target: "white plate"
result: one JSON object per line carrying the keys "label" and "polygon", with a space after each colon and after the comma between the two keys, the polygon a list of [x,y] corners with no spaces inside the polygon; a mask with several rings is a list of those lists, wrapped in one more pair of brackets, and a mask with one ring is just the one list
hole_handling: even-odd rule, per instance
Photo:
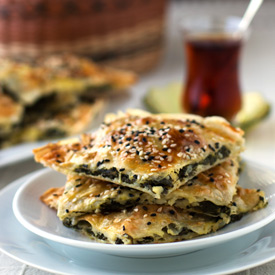
{"label": "white plate", "polygon": [[24,263],[50,272],[66,274],[76,274],[80,275],[91,274],[105,275],[112,274],[172,274],[205,275],[226,274],[240,271],[260,265],[275,259],[275,222],[242,237],[222,244],[181,256],[157,259],[139,259],[118,257],[90,251],[87,255],[85,250],[48,241],[25,229],[17,220],[13,214],[12,207],[12,200],[16,191],[26,181],[26,177],[16,181],[8,186],[0,192],[0,216],[4,222],[1,223],[0,230],[0,250],[6,254]]}
{"label": "white plate", "polygon": [[52,241],[80,248],[85,248],[87,251],[92,250],[114,255],[130,257],[163,257],[187,253],[211,246],[239,237],[262,227],[275,219],[275,172],[263,168],[259,168],[257,164],[247,163],[240,179],[240,185],[251,188],[260,188],[265,191],[267,197],[269,202],[268,206],[265,208],[245,216],[239,221],[229,225],[215,233],[204,236],[196,239],[180,242],[160,244],[125,245],[115,245],[98,243],[94,242],[72,229],[65,227],[57,217],[56,212],[50,209],[39,200],[40,195],[49,188],[63,186],[65,182],[65,176],[51,170],[45,169],[36,174],[24,183],[16,193],[13,203],[13,208],[15,215],[20,223],[29,230],[42,237]]}

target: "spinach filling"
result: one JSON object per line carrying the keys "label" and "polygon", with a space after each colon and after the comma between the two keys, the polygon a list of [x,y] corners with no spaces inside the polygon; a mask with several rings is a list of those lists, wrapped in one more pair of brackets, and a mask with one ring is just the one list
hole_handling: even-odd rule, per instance
{"label": "spinach filling", "polygon": [[[212,165],[216,163],[218,159],[223,159],[229,156],[231,152],[226,146],[222,146],[215,154],[209,154],[205,159],[198,163],[190,164],[180,169],[178,176],[180,181],[187,177],[194,175],[199,165]],[[120,173],[114,166],[110,169],[103,168],[93,171],[88,168],[88,165],[83,164],[74,170],[74,172],[82,174],[96,176],[101,176],[113,180],[121,177],[122,182],[132,184],[136,181],[136,176],[135,174],[131,180],[128,174]],[[169,176],[164,178],[151,179],[144,182],[140,184],[142,188],[145,188],[151,191],[153,186],[160,186],[164,188],[162,194],[166,194],[169,187],[173,187],[173,179]]]}
{"label": "spinach filling", "polygon": [[190,164],[180,169],[179,174],[178,172],[179,180],[183,180],[185,177],[189,177],[195,174],[195,172],[197,168],[197,166],[202,165],[211,165],[215,164],[217,160],[226,158],[230,155],[231,151],[225,146],[224,145],[214,154],[209,154],[205,159],[198,163],[192,164]]}
{"label": "spinach filling", "polygon": [[209,214],[210,215],[217,216],[223,213],[229,215],[230,215],[230,208],[226,206],[220,206],[216,205],[213,203],[209,201],[204,201],[199,203],[199,206],[195,207],[194,206],[194,210],[196,210],[200,212]]}

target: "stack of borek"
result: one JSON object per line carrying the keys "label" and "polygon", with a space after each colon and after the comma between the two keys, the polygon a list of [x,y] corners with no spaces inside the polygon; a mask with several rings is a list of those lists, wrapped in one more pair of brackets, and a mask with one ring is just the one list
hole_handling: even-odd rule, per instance
{"label": "stack of borek", "polygon": [[80,140],[58,142],[34,150],[36,161],[67,175],[66,187],[49,189],[41,197],[42,201],[51,207],[57,209],[57,214],[64,225],[81,231],[93,239],[103,242],[117,244],[137,244],[171,242],[189,239],[216,231],[228,224],[241,218],[244,214],[264,207],[266,202],[264,193],[259,190],[245,189],[237,184],[239,177],[239,155],[244,149],[243,131],[235,128],[221,117],[202,117],[184,114],[152,114],[138,110],[130,110],[125,113],[107,115],[104,122],[98,130],[92,134],[82,136]]}
{"label": "stack of borek", "polygon": [[75,56],[69,55],[56,55],[38,59],[32,63],[7,59],[1,59],[0,74],[0,148],[10,146],[17,143],[73,135],[82,132],[91,126],[93,119],[103,107],[107,96],[120,93],[136,81],[136,75],[132,73],[99,66],[89,60]]}

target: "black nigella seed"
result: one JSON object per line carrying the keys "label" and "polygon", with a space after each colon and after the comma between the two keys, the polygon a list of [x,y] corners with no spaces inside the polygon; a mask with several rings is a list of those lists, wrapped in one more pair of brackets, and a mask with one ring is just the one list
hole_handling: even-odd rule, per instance
{"label": "black nigella seed", "polygon": [[105,159],[104,162],[110,162],[110,160],[109,159]]}
{"label": "black nigella seed", "polygon": [[115,151],[119,152],[120,150],[120,148],[119,148]]}
{"label": "black nigella seed", "polygon": [[185,151],[187,152],[191,151],[190,150],[189,146],[188,149],[187,147]]}
{"label": "black nigella seed", "polygon": [[165,124],[165,122],[163,121],[161,121],[160,124]]}
{"label": "black nigella seed", "polygon": [[125,169],[126,168],[122,168],[118,170],[121,172],[125,170]]}
{"label": "black nigella seed", "polygon": [[211,177],[215,174],[211,173],[207,176]]}
{"label": "black nigella seed", "polygon": [[120,190],[118,190],[117,193],[120,194],[123,192]]}
{"label": "black nigella seed", "polygon": [[125,231],[125,226],[123,225],[122,229],[123,227],[123,231]]}
{"label": "black nigella seed", "polygon": [[137,149],[136,151],[136,155],[139,155],[139,151]]}
{"label": "black nigella seed", "polygon": [[200,144],[200,141],[198,140],[193,141],[197,144]]}
{"label": "black nigella seed", "polygon": [[132,124],[130,123],[125,124],[128,126],[132,126]]}
{"label": "black nigella seed", "polygon": [[156,216],[156,213],[152,213],[153,214],[149,215],[153,217]]}
{"label": "black nigella seed", "polygon": [[137,175],[133,175],[133,178],[136,179],[139,177]]}
{"label": "black nigella seed", "polygon": [[123,144],[122,140],[121,142],[120,140],[119,144]]}
{"label": "black nigella seed", "polygon": [[191,127],[191,125],[190,124],[186,124],[186,127]]}
{"label": "black nigella seed", "polygon": [[82,186],[81,182],[80,184],[78,184],[75,186],[76,188]]}
{"label": "black nigella seed", "polygon": [[215,152],[215,149],[210,145],[212,144],[208,144],[208,146],[211,150]]}
{"label": "black nigella seed", "polygon": [[238,205],[234,202],[231,204],[234,206]]}
{"label": "black nigella seed", "polygon": [[57,160],[56,161],[57,163],[61,163],[63,161]]}
{"label": "black nigella seed", "polygon": [[213,182],[215,181],[214,178],[210,177],[210,181]]}
{"label": "black nigella seed", "polygon": [[127,137],[126,140],[129,141],[133,138],[130,137]]}
{"label": "black nigella seed", "polygon": [[64,210],[67,212],[65,213],[69,213],[69,210],[68,209]]}
{"label": "black nigella seed", "polygon": [[148,161],[150,161],[154,159],[154,156],[150,156],[148,159]]}
{"label": "black nigella seed", "polygon": [[146,211],[149,209],[145,206],[143,206],[143,209]]}
{"label": "black nigella seed", "polygon": [[146,122],[147,126],[149,123],[148,119]]}
{"label": "black nigella seed", "polygon": [[161,168],[162,167],[159,163],[158,166],[158,168]]}
{"label": "black nigella seed", "polygon": [[193,133],[193,130],[189,129],[188,132]]}
{"label": "black nigella seed", "polygon": [[184,129],[180,129],[179,131],[180,133],[184,133],[185,132]]}
{"label": "black nigella seed", "polygon": [[97,167],[98,167],[105,162],[103,161],[98,161],[97,163]]}
{"label": "black nigella seed", "polygon": [[143,163],[144,162],[148,161],[146,159],[142,159]]}
{"label": "black nigella seed", "polygon": [[131,146],[130,145],[130,143],[128,143],[124,146],[127,147]]}
{"label": "black nigella seed", "polygon": [[147,142],[147,140],[144,136],[142,139],[143,142]]}
{"label": "black nigella seed", "polygon": [[150,155],[152,153],[150,152],[146,152],[145,155]]}
{"label": "black nigella seed", "polygon": [[162,137],[157,138],[161,141],[162,139]]}
{"label": "black nigella seed", "polygon": [[133,197],[135,196],[131,193],[129,193],[129,197]]}
{"label": "black nigella seed", "polygon": [[206,150],[202,147],[201,148],[201,149],[204,153]]}
{"label": "black nigella seed", "polygon": [[100,194],[96,194],[98,195],[95,195],[95,197],[100,197]]}
{"label": "black nigella seed", "polygon": [[261,190],[262,189],[257,189],[257,192],[260,192]]}
{"label": "black nigella seed", "polygon": [[217,141],[215,144],[215,148],[218,149],[219,147],[219,143]]}
{"label": "black nigella seed", "polygon": [[169,213],[172,215],[176,214],[175,213],[175,211],[173,210],[169,210]]}
{"label": "black nigella seed", "polygon": [[165,155],[161,157],[165,158],[163,159],[165,159],[169,156]]}
{"label": "black nigella seed", "polygon": [[168,148],[164,148],[161,150],[165,151],[168,151]]}
{"label": "black nigella seed", "polygon": [[151,225],[151,222],[147,222],[147,225]]}

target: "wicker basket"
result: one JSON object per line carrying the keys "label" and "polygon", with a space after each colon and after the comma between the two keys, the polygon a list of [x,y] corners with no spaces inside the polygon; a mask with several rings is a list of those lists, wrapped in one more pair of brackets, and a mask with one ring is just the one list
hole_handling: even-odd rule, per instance
{"label": "wicker basket", "polygon": [[158,60],[162,51],[163,29],[166,0],[42,0],[0,0],[0,56],[10,56],[15,57],[22,56],[31,58],[46,54],[70,52],[91,57],[95,61],[125,69],[131,69],[139,72],[143,72],[153,67]]}

